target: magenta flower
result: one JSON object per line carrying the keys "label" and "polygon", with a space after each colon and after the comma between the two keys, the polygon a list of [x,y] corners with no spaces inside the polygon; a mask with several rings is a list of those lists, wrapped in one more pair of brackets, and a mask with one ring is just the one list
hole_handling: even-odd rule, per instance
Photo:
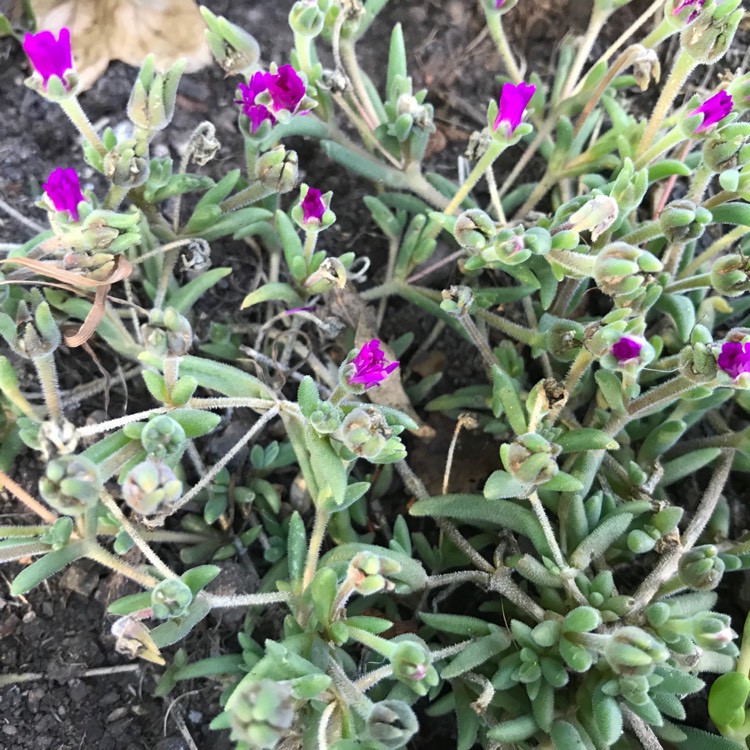
{"label": "magenta flower", "polygon": [[268,89],[268,81],[273,75],[259,71],[253,75],[248,84],[240,83],[239,88],[242,98],[235,100],[235,103],[242,105],[243,114],[249,118],[251,125],[251,131],[254,135],[264,121],[269,120],[275,125],[276,119],[270,110],[264,104],[256,104],[255,100],[258,95]]}
{"label": "magenta flower", "polygon": [[287,64],[280,67],[276,75],[268,74],[267,89],[271,95],[273,111],[287,110],[294,113],[305,95],[305,84],[292,66]]}
{"label": "magenta flower", "polygon": [[725,117],[731,112],[733,104],[732,96],[725,91],[720,91],[708,99],[699,107],[690,112],[690,116],[701,114],[704,116],[702,124],[697,127],[694,132],[698,133],[703,131],[717,123]]}
{"label": "magenta flower", "polygon": [[351,363],[355,369],[355,374],[349,378],[349,384],[361,384],[368,388],[379,384],[394,370],[399,366],[399,361],[389,362],[385,359],[384,353],[380,348],[380,340],[373,339],[362,347]]}
{"label": "magenta flower", "polygon": [[673,16],[677,15],[684,9],[691,6],[695,6],[687,20],[690,23],[697,18],[700,13],[705,2],[705,0],[682,0],[676,4],[672,12]]}
{"label": "magenta flower", "polygon": [[750,343],[743,344],[736,341],[728,341],[723,344],[721,351],[717,360],[718,366],[733,378],[735,379],[744,373],[750,373]]}
{"label": "magenta flower", "polygon": [[642,348],[643,344],[636,340],[628,337],[622,337],[619,341],[614,344],[611,351],[620,364],[638,357]]}
{"label": "magenta flower", "polygon": [[304,222],[307,223],[313,221],[320,223],[326,210],[326,207],[323,201],[321,192],[315,188],[310,187],[301,203],[301,207],[303,212]]}
{"label": "magenta flower", "polygon": [[505,0],[496,0],[496,10],[498,10],[502,7],[505,2]]}
{"label": "magenta flower", "polygon": [[36,34],[26,34],[23,43],[23,48],[36,72],[42,77],[45,89],[51,76],[57,76],[63,80],[66,72],[73,69],[70,39],[70,32],[68,28],[61,28],[57,40],[50,31],[42,31]]}
{"label": "magenta flower", "polygon": [[75,221],[79,221],[78,204],[85,199],[81,191],[79,179],[74,169],[70,168],[57,168],[50,173],[47,182],[42,186],[57,211],[68,211]]}
{"label": "magenta flower", "polygon": [[493,127],[495,132],[503,122],[506,126],[506,137],[510,137],[520,124],[525,112],[526,107],[534,95],[536,88],[533,84],[529,85],[522,82],[516,86],[510,83],[504,83],[499,101],[499,111]]}

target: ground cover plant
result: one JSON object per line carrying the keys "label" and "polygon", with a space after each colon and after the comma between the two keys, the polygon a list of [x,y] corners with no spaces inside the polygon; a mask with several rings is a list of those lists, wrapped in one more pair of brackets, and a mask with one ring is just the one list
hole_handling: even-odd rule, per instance
{"label": "ground cover plant", "polygon": [[[83,151],[38,180],[50,228],[22,245],[4,244],[1,329],[8,353],[0,361],[3,413],[0,482],[39,522],[0,526],[2,560],[34,559],[15,575],[10,593],[20,597],[79,559],[94,560],[141,587],[109,605],[117,651],[162,667],[156,693],[166,696],[188,679],[220,681],[223,709],[212,722],[240,748],[397,748],[419,742],[420,724],[448,715],[456,747],[744,747],[750,732],[750,636],[740,638],[714,593],[724,578],[750,567],[749,544],[732,524],[726,483],[750,467],[747,421],[750,370],[748,206],[748,76],[731,70],[706,97],[682,95],[693,71],[722,60],[744,15],[739,0],[654,1],[599,58],[592,54],[598,35],[627,1],[595,0],[585,36],[561,45],[553,79],[522,70],[503,27],[530,0],[482,0],[482,13],[507,72],[468,151],[469,169],[451,179],[430,170],[427,148],[436,125],[428,91],[414,89],[401,27],[392,29],[385,84],[378,88],[356,55],[387,0],[298,0],[288,14],[295,44],[287,59],[260,66],[260,46],[248,32],[203,8],[209,44],[234,94],[245,164],[214,181],[200,171],[222,153],[211,121],[199,125],[176,163],[151,146],[173,118],[182,65],[160,72],[148,58],[136,76],[126,108],[131,128],[96,132],[78,100],[76,74],[67,30],[21,35],[32,69],[26,85],[61,108],[82,137]],[[366,255],[327,244],[337,205],[323,172],[306,175],[290,140],[307,137],[366,187],[364,204],[389,252],[377,277]],[[87,420],[89,405],[108,397],[112,376],[106,371],[72,392],[59,387],[60,357],[98,358],[104,350],[120,364],[119,379],[143,382],[153,406],[101,421]],[[210,266],[230,239],[258,250],[252,278],[243,278],[242,324],[217,321],[203,337],[194,336],[195,311],[232,268]],[[441,372],[418,376],[411,363],[445,335],[457,335],[478,353],[470,384],[436,395]],[[464,471],[455,448],[472,431],[487,435],[493,453],[479,494],[451,493]],[[231,645],[203,659],[190,654],[190,634],[214,611],[239,610]],[[447,454],[431,456],[442,477],[440,492],[429,492],[409,455],[436,437],[424,416],[437,411],[449,427]],[[220,593],[209,586],[232,557],[257,573],[251,590]],[[419,314],[433,321],[428,337],[389,336],[389,318]],[[714,734],[686,722],[685,700],[706,689]],[[40,475],[34,488],[13,480],[13,469],[24,450],[39,457]],[[209,464],[204,453],[219,425],[240,422],[235,439]],[[83,191],[76,167],[82,158],[101,175],[103,188]],[[450,263],[453,283],[442,289],[419,282]],[[669,41],[677,50],[662,81],[659,55]],[[390,510],[405,495],[411,499],[403,515]],[[22,386],[33,376],[40,399]]]}

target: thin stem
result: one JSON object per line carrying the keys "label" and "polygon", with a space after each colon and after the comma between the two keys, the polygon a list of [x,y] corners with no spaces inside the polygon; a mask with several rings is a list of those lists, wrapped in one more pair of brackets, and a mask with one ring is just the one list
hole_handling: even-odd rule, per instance
{"label": "thin stem", "polygon": [[534,346],[540,343],[540,334],[526,327],[494,314],[486,310],[479,309],[474,312],[479,320],[524,344],[530,346]]}
{"label": "thin stem", "polygon": [[504,146],[496,141],[492,141],[485,152],[476,163],[470,174],[443,211],[447,215],[452,215],[456,210],[460,208],[461,204],[478,182],[504,150]]}
{"label": "thin stem", "polygon": [[319,231],[315,228],[307,228],[305,236],[305,240],[303,248],[303,256],[306,265],[309,269],[310,262],[314,253],[317,242]]}
{"label": "thin stem", "polygon": [[[170,506],[168,515],[171,515],[189,502],[214,480],[216,476],[227,463],[249,442],[273,419],[279,414],[279,406],[276,405],[259,418],[248,432],[215,464],[206,472],[191,490]],[[167,516],[161,515],[147,520],[148,525],[152,526],[160,525]]]}
{"label": "thin stem", "polygon": [[565,391],[570,394],[577,384],[582,378],[593,362],[593,356],[587,349],[581,349],[575,359],[571,364],[564,386]]}
{"label": "thin stem", "polygon": [[341,58],[348,77],[352,83],[361,105],[367,114],[367,119],[370,126],[373,129],[379,125],[379,118],[371,101],[363,80],[358,62],[356,57],[355,44],[351,38],[341,40],[340,47]]}
{"label": "thin stem", "polygon": [[685,267],[679,278],[688,277],[693,274],[716,255],[726,248],[731,246],[736,241],[740,239],[750,231],[750,227],[744,226],[737,226],[714,242]]}
{"label": "thin stem", "polygon": [[507,224],[507,221],[498,191],[497,183],[495,177],[493,169],[489,168],[484,175],[489,189],[492,206],[499,224]]}
{"label": "thin stem", "polygon": [[32,361],[37,373],[44,397],[45,402],[50,418],[55,422],[59,423],[63,417],[63,413],[58,381],[56,365],[53,352],[39,357],[33,357]]}
{"label": "thin stem", "polygon": [[577,54],[567,78],[566,84],[560,99],[566,99],[573,90],[578,82],[584,67],[602,28],[608,17],[609,13],[598,9],[595,5],[592,11],[588,27],[586,32],[578,47]]}
{"label": "thin stem", "polygon": [[726,450],[720,455],[708,486],[693,517],[681,537],[681,543],[664,554],[652,571],[639,587],[634,596],[634,602],[628,613],[629,618],[635,618],[650,602],[663,583],[676,574],[681,557],[691,550],[699,538],[714,512],[730,472],[734,455],[734,450]]}
{"label": "thin stem", "polygon": [[58,519],[57,514],[49,510],[27,492],[4,472],[0,469],[0,485],[5,487],[14,497],[22,503],[30,510],[35,513],[44,521],[49,524],[54,524]]}
{"label": "thin stem", "polygon": [[277,592],[254,594],[232,595],[222,596],[203,592],[201,595],[211,607],[211,609],[249,607],[265,607],[273,604],[286,603],[290,600],[290,596],[289,592]]}
{"label": "thin stem", "polygon": [[97,544],[88,549],[85,556],[89,559],[99,563],[124,576],[138,583],[146,589],[153,589],[160,581],[149,574],[140,571],[130,565],[101,546]]}
{"label": "thin stem", "polygon": [[461,323],[469,337],[478,349],[487,369],[491,368],[497,364],[497,359],[494,355],[485,337],[480,332],[467,310],[456,318]]}
{"label": "thin stem", "polygon": [[465,427],[471,428],[476,428],[478,424],[475,418],[468,414],[460,414],[456,423],[446,459],[442,488],[442,494],[446,495],[448,492],[451,470],[456,447],[461,430]]}
{"label": "thin stem", "polygon": [[169,407],[159,407],[155,408],[96,424],[80,427],[76,429],[76,433],[79,438],[94,436],[108,431],[117,429],[131,423],[140,421],[151,416],[159,414],[163,414],[169,411]]}
{"label": "thin stem", "polygon": [[[706,273],[681,279],[667,286],[664,290],[665,293],[670,293],[689,291],[697,289],[711,287],[711,273]],[[676,243],[683,247],[683,243]]]}
{"label": "thin stem", "polygon": [[72,96],[60,100],[60,107],[80,133],[97,152],[99,155],[104,156],[108,151],[94,129],[87,115],[83,110],[77,97]]}
{"label": "thin stem", "polygon": [[548,170],[537,184],[521,208],[519,208],[513,218],[513,220],[521,220],[527,216],[529,212],[533,210],[544,197],[547,193],[558,181],[559,177]]}
{"label": "thin stem", "polygon": [[29,228],[36,233],[42,233],[48,231],[46,228],[34,221],[26,217],[0,198],[0,209],[20,223]]}
{"label": "thin stem", "polygon": [[555,128],[555,123],[554,118],[550,118],[540,126],[534,139],[528,146],[521,157],[506,178],[499,190],[499,197],[502,198],[514,184],[519,175],[522,173],[541,145],[548,137]]}
{"label": "thin stem", "polygon": [[681,49],[674,63],[669,77],[654,108],[639,146],[637,154],[640,158],[650,147],[665,118],[670,110],[674,101],[690,74],[697,64],[693,58]]}
{"label": "thin stem", "polygon": [[515,85],[519,84],[524,79],[520,69],[517,64],[506,35],[504,29],[502,21],[502,15],[490,9],[484,0],[480,0],[480,4],[485,13],[487,21],[487,28],[488,28],[508,74]]}
{"label": "thin stem", "polygon": [[500,594],[510,601],[531,617],[539,622],[545,621],[546,613],[544,609],[518,586],[512,581],[510,569],[504,567],[497,570],[489,579],[489,590]]}
{"label": "thin stem", "polygon": [[645,222],[638,227],[621,238],[621,241],[633,245],[639,245],[663,235],[663,231],[659,220],[654,220]]}
{"label": "thin stem", "polygon": [[302,582],[302,591],[306,590],[309,585],[312,581],[316,572],[322,546],[330,517],[330,513],[322,507],[317,507],[313,527],[309,541],[305,567]]}
{"label": "thin stem", "polygon": [[120,508],[112,497],[107,491],[100,492],[100,499],[102,503],[118,521],[123,529],[133,541],[136,547],[138,547],[147,559],[164,577],[173,579],[179,577],[161,559],[151,548],[141,535],[139,531],[125,516]]}
{"label": "thin stem", "polygon": [[627,409],[628,421],[644,416],[671,403],[685,391],[693,388],[695,384],[681,374],[651,389],[641,396],[630,403]]}

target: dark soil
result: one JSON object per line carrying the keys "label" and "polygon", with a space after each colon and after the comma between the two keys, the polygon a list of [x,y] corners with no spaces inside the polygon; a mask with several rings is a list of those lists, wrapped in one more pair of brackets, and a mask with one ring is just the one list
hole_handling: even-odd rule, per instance
{"label": "dark soil", "polygon": [[[0,573],[0,675],[42,673],[40,678],[0,689],[0,750],[72,750],[180,750],[189,748],[175,717],[201,750],[230,747],[226,733],[209,732],[208,724],[218,711],[219,685],[207,682],[180,684],[166,700],[150,697],[161,670],[141,662],[132,664],[114,652],[106,603],[126,592],[118,590],[121,580],[98,568],[74,567],[72,574],[59,575],[24,598],[11,599],[6,588],[17,569],[9,565]],[[485,102],[497,94],[501,66],[475,3],[464,0],[402,0],[391,3],[358,49],[363,67],[380,83],[385,77],[385,53],[392,24],[403,23],[416,85],[429,87],[438,127],[430,148],[432,169],[455,179],[457,158],[463,152],[471,132],[483,125]],[[86,181],[97,177],[84,165],[73,131],[62,112],[22,85],[27,73],[25,57],[11,39],[0,40],[0,195],[15,209],[36,222],[44,222],[43,210],[33,206],[43,181],[55,166],[75,166]],[[175,157],[193,129],[206,118],[215,124],[222,147],[219,158],[203,169],[214,177],[241,163],[241,139],[236,127],[233,84],[217,66],[183,78],[174,122],[156,148]],[[372,281],[382,272],[386,246],[361,205],[368,185],[331,165],[312,143],[294,141],[288,145],[299,151],[302,178],[333,190],[337,223],[325,236],[326,246],[340,253],[353,249],[372,258]],[[516,50],[527,56],[529,68],[547,77],[554,63],[553,49],[564,33],[580,33],[588,16],[588,1],[538,3],[530,17],[512,16]],[[207,7],[250,30],[259,39],[265,61],[286,61],[292,38],[285,19],[292,2],[205,0]],[[198,332],[206,330],[209,322],[239,320],[238,308],[253,275],[255,262],[245,245],[229,243],[213,249],[214,266],[232,266],[236,272],[217,287],[207,305],[199,308]],[[135,74],[130,66],[117,62],[81,99],[92,121],[116,127],[126,120],[124,110]],[[475,352],[449,332],[435,343],[446,365],[447,386],[472,382],[477,370]],[[487,455],[496,462],[496,449],[485,436],[463,439],[459,449],[472,464],[453,491],[473,491],[492,468],[481,463]],[[211,620],[191,636],[190,651],[194,658],[237,649],[232,629]],[[433,323],[394,303],[384,330],[389,338],[411,330],[418,341],[428,334]],[[439,486],[442,465],[433,456],[445,454],[446,445],[415,446],[414,462],[430,488]],[[90,360],[79,351],[61,361],[63,387],[69,388],[99,375]],[[123,393],[113,388],[108,417],[152,406],[148,395],[131,385],[126,408]],[[455,747],[449,726],[432,720],[427,722],[419,746]],[[31,229],[0,213],[2,242],[23,242],[32,235]],[[0,515],[4,523],[33,522],[6,493],[0,493]],[[29,455],[14,468],[14,478],[34,491],[38,468]],[[429,277],[429,283],[450,283],[452,265]],[[621,32],[620,24],[609,27],[601,39],[601,50]],[[624,22],[649,4],[640,0],[618,17]],[[94,406],[86,402],[80,412],[67,415],[82,424]],[[438,416],[433,426],[448,436],[453,427]],[[108,369],[113,362],[103,347],[91,342]],[[112,668],[112,673],[85,677],[86,670]],[[747,47],[744,43],[728,64],[737,65]],[[34,391],[33,379],[24,384]]]}

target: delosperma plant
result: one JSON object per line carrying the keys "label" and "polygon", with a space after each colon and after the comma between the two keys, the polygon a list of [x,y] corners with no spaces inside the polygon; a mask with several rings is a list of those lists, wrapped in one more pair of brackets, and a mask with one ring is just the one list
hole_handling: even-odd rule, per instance
{"label": "delosperma plant", "polygon": [[[596,0],[583,40],[563,40],[552,80],[522,70],[504,29],[507,14],[523,14],[528,0],[481,0],[481,10],[506,72],[470,149],[471,167],[461,184],[431,170],[424,154],[435,126],[428,91],[414,89],[401,28],[394,27],[383,86],[359,67],[356,49],[387,0],[297,0],[288,15],[295,39],[290,58],[261,65],[258,43],[245,31],[203,8],[210,46],[234,90],[243,153],[225,154],[209,121],[196,128],[179,162],[152,155],[151,142],[172,120],[182,66],[159,72],[148,58],[136,77],[127,107],[131,133],[96,132],[80,106],[68,32],[28,34],[23,43],[33,70],[26,84],[63,109],[83,138],[83,152],[40,179],[50,230],[6,251],[0,332],[11,351],[0,360],[2,417],[1,482],[39,523],[0,527],[2,560],[35,559],[16,574],[11,593],[20,596],[78,559],[89,558],[135,582],[141,590],[110,605],[117,651],[164,666],[156,691],[164,696],[187,678],[220,680],[223,710],[212,722],[241,748],[401,748],[419,737],[420,720],[446,715],[458,748],[745,748],[750,731],[750,631],[739,639],[726,612],[714,611],[721,580],[750,566],[750,546],[730,521],[732,482],[750,469],[750,295],[750,125],[742,120],[750,103],[750,81],[743,71],[728,71],[709,89],[694,90],[691,74],[723,60],[743,15],[739,0],[655,1],[597,60],[590,59],[597,38],[626,0]],[[292,135],[309,138],[370,191],[364,202],[389,257],[379,275],[359,250],[345,251],[329,238],[338,203],[319,172],[300,185]],[[56,363],[94,345],[118,361],[124,379],[143,381],[153,405],[103,421],[86,422],[89,406],[108,388],[107,378],[62,391]],[[262,265],[254,279],[242,278],[246,324],[220,323],[196,336],[193,309],[233,267],[216,266],[228,237],[261,247]],[[439,377],[417,378],[410,364],[441,336],[453,337],[477,353],[472,383],[434,393]],[[189,634],[212,610],[243,609],[234,653],[191,659]],[[493,456],[479,495],[449,493],[462,469],[455,448],[469,429],[484,431]],[[430,451],[443,491],[431,494],[410,464],[409,451],[432,432],[422,420],[436,411],[451,423],[447,456]],[[258,570],[257,587],[228,595],[206,590],[226,559],[237,556]],[[206,465],[204,451],[217,427],[248,413],[256,415],[223,456]],[[717,675],[707,705],[718,734],[691,728],[683,703]],[[420,345],[387,321],[396,297],[402,326],[417,309],[435,327]],[[39,456],[38,488],[19,486],[11,469],[22,450]],[[109,182],[107,192],[83,190],[76,171],[81,157]],[[215,182],[199,170],[218,155],[240,165]],[[416,282],[448,263],[454,284],[436,289]],[[258,614],[282,610],[277,632],[257,632]],[[19,386],[35,375],[41,400]]]}

